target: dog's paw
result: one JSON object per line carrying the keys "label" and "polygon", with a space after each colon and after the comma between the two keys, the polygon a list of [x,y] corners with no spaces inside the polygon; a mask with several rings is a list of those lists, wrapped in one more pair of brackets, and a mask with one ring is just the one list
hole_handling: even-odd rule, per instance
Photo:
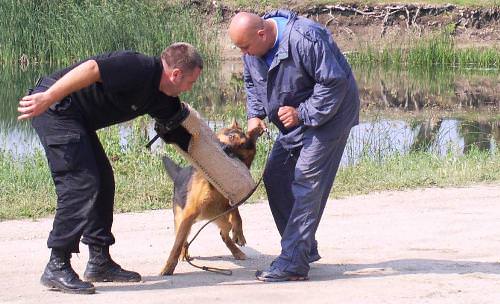
{"label": "dog's paw", "polygon": [[233,254],[233,255],[236,260],[246,260],[247,258],[247,257],[244,253],[240,251],[241,252],[237,252]]}
{"label": "dog's paw", "polygon": [[176,264],[171,264],[167,263],[164,267],[160,273],[161,276],[173,275],[174,269],[175,271]]}
{"label": "dog's paw", "polygon": [[242,232],[238,233],[233,233],[233,235],[232,240],[237,244],[240,246],[245,246],[246,242],[246,240]]}

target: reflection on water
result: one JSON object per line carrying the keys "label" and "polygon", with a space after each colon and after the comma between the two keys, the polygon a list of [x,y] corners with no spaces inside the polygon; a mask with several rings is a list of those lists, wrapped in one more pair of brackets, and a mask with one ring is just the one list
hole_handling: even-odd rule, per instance
{"label": "reflection on water", "polygon": [[17,108],[19,98],[24,95],[31,84],[35,83],[36,79],[41,75],[48,72],[47,67],[41,66],[36,66],[29,69],[23,69],[15,65],[0,65],[0,73],[2,76],[0,79],[0,150],[5,150],[17,155],[23,155],[38,145],[38,139],[31,128],[30,123],[25,121],[21,122],[17,122]]}
{"label": "reflection on water", "polygon": [[[500,104],[500,76],[498,71],[407,71],[353,68],[359,84],[364,114],[376,112],[376,118],[363,118],[361,124],[352,130],[343,160],[344,165],[353,164],[363,156],[369,156],[377,159],[397,153],[403,154],[412,151],[429,151],[438,155],[450,153],[461,155],[475,148],[485,151],[494,151],[500,142],[500,124],[498,120]],[[15,66],[0,66],[0,72],[3,76],[0,81],[0,150],[21,157],[42,147],[28,122],[20,122],[16,121],[18,100],[39,76],[53,71],[55,67],[43,66],[31,67],[25,71]],[[229,77],[216,72],[206,73],[194,92],[186,98],[201,110],[213,128],[217,129],[230,122],[218,120],[223,111],[244,112],[244,92],[242,88],[241,71],[233,67]],[[120,126],[120,144],[123,149],[127,148],[128,137],[133,135],[132,129],[126,124]],[[458,111],[461,115],[465,112],[482,113],[480,120],[459,118]],[[154,135],[154,129],[149,124],[144,131],[151,139]],[[152,148],[157,149],[162,146],[159,140]]]}
{"label": "reflection on water", "polygon": [[[493,110],[498,112],[500,105],[500,73],[498,69],[466,70],[456,70],[445,68],[436,68],[432,70],[422,69],[389,69],[359,66],[353,66],[353,71],[358,83],[363,109],[392,110],[411,112],[420,112],[433,109],[457,111],[458,110]],[[242,88],[242,66],[239,62],[230,62],[220,65],[225,83],[239,83],[237,87]],[[238,96],[229,95],[227,99],[244,99],[244,90],[234,92]]]}
{"label": "reflection on water", "polygon": [[[441,156],[449,154],[460,156],[473,149],[477,149],[494,153],[500,140],[500,122],[493,123],[471,122],[455,119],[441,119],[435,122],[430,120],[409,122],[401,120],[382,119],[372,122],[362,122],[352,129],[342,160],[342,166],[353,165],[364,157],[380,160],[392,155],[401,154],[406,154],[413,151],[425,151]],[[123,124],[120,128],[120,145],[123,150],[127,149],[127,138],[132,135],[132,127]],[[210,127],[215,131],[225,126],[228,122],[207,120]],[[160,139],[151,146],[152,152],[163,151],[164,143]],[[153,138],[156,134],[152,123],[145,128],[149,138]],[[483,132],[490,129],[490,133]],[[488,135],[495,134],[495,136]]]}
{"label": "reflection on water", "polygon": [[365,69],[355,66],[353,70],[358,82],[363,109],[380,109],[384,110],[393,109],[412,112],[419,112],[431,109],[448,110],[483,110],[494,109],[498,111],[500,104],[500,74],[498,70],[470,70],[452,71],[444,69],[426,70],[403,70]]}
{"label": "reflection on water", "polygon": [[[427,151],[443,157],[450,153],[457,156],[465,154],[473,148],[494,153],[500,140],[500,122],[470,122],[462,120],[445,118],[434,122],[430,120],[415,122],[409,122],[401,120],[380,120],[376,122],[364,122],[352,129],[351,134],[342,161],[343,165],[354,164],[365,155],[373,159],[382,159],[388,156],[398,154],[406,154],[413,151]],[[482,132],[490,129],[490,133]]]}

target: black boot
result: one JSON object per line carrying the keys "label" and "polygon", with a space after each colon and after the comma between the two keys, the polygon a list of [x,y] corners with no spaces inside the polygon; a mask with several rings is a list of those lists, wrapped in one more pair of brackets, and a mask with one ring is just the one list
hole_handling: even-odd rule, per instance
{"label": "black boot", "polygon": [[109,246],[104,246],[104,247],[93,245],[89,245],[89,260],[84,275],[84,280],[92,282],[137,282],[141,281],[141,277],[139,273],[122,269],[121,266],[112,260],[109,253]]}
{"label": "black boot", "polygon": [[87,294],[91,294],[95,293],[95,288],[91,283],[82,281],[72,268],[70,263],[71,253],[55,249],[52,249],[51,257],[40,280],[41,284],[52,289],[59,290],[66,293]]}

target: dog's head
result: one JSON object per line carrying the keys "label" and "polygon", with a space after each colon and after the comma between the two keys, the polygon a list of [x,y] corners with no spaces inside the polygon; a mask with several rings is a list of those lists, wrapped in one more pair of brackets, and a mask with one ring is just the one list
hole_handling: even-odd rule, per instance
{"label": "dog's head", "polygon": [[256,131],[251,133],[245,133],[242,129],[238,124],[236,120],[233,120],[231,127],[221,129],[218,133],[217,136],[219,140],[225,147],[226,152],[229,152],[229,154],[233,154],[241,160],[249,169],[256,153],[256,141],[260,134]]}

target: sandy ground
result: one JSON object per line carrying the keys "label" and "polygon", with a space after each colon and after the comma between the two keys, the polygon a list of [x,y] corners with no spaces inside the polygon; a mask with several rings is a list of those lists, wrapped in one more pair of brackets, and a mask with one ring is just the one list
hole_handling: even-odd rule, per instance
{"label": "sandy ground", "polygon": [[[45,242],[52,223],[50,218],[33,221],[8,221],[0,223],[0,303],[212,303],[216,302],[267,303],[274,301],[296,303],[432,303],[500,303],[500,183],[462,188],[428,189],[399,192],[385,192],[347,198],[330,202],[317,235],[323,259],[313,264],[308,282],[264,283],[253,280],[255,270],[265,267],[279,251],[279,239],[267,205],[263,203],[245,205],[241,209],[248,246],[243,249],[250,258],[245,261],[234,261],[222,242],[214,226],[207,227],[192,246],[191,254],[198,258],[197,263],[233,269],[233,276],[226,276],[200,271],[183,262],[178,265],[174,276],[162,277],[158,275],[173,242],[173,223],[171,210],[116,215],[113,229],[118,243],[111,248],[114,258],[126,268],[141,271],[144,281],[140,283],[98,283],[96,295],[70,295],[47,290],[37,282],[49,255]],[[82,253],[72,259],[75,270],[82,275],[87,257],[87,247],[82,245]]]}

